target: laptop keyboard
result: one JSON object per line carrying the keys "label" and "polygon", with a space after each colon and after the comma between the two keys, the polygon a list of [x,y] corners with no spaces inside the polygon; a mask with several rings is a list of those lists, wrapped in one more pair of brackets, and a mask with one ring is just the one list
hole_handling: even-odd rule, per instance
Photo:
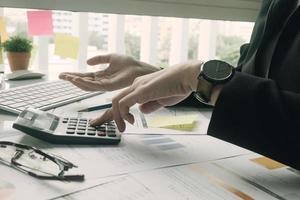
{"label": "laptop keyboard", "polygon": [[18,114],[26,108],[31,107],[42,110],[47,110],[88,98],[102,93],[104,92],[91,92],[83,91],[67,81],[58,80],[56,81],[51,81],[33,84],[0,91],[0,109],[17,114]]}

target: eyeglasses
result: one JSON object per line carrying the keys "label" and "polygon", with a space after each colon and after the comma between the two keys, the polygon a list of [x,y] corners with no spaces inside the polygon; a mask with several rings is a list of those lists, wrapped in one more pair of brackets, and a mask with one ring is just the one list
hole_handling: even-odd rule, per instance
{"label": "eyeglasses", "polygon": [[65,172],[72,168],[77,168],[77,166],[70,162],[58,156],[52,154],[46,153],[40,150],[33,147],[21,144],[5,141],[0,141],[0,162],[16,169],[36,178],[47,180],[54,180],[77,181],[83,181],[85,176],[81,174],[79,175],[65,175]]}

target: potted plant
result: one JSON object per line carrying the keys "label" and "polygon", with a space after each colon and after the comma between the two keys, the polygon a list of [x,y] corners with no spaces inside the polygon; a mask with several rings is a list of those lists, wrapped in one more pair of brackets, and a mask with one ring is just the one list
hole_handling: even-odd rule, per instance
{"label": "potted plant", "polygon": [[2,44],[3,50],[8,53],[7,54],[8,61],[11,69],[11,71],[22,70],[27,70],[28,68],[32,47],[33,49],[32,41],[24,37],[18,36],[12,36]]}

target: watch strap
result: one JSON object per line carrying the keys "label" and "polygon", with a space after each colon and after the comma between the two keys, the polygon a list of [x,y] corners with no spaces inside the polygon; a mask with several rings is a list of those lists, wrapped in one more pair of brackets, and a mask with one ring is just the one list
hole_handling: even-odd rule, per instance
{"label": "watch strap", "polygon": [[208,81],[200,75],[198,79],[197,89],[195,93],[195,97],[200,101],[207,104],[210,102],[211,94],[213,86],[213,84],[212,83]]}

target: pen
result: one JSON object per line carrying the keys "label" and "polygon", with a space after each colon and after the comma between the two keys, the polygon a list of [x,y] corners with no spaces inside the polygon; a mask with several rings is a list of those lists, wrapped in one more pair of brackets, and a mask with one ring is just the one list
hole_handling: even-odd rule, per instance
{"label": "pen", "polygon": [[88,112],[98,110],[106,109],[107,108],[111,108],[112,107],[112,103],[107,103],[109,104],[106,104],[95,106],[80,110],[77,112]]}

